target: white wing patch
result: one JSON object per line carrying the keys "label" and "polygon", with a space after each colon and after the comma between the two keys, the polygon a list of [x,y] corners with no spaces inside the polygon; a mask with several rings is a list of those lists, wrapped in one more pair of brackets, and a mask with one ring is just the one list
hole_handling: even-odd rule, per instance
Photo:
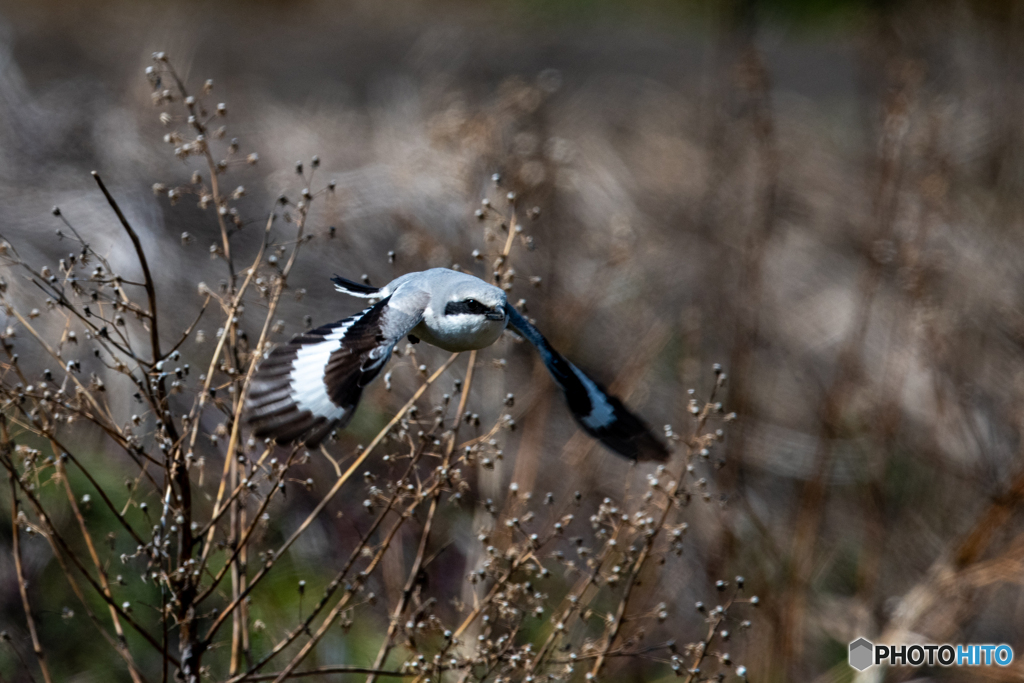
{"label": "white wing patch", "polygon": [[589,415],[579,418],[586,426],[596,430],[606,427],[616,420],[614,408],[607,399],[605,395],[592,380],[570,363],[573,372],[586,389],[591,405],[591,411]]}
{"label": "white wing patch", "polygon": [[342,340],[348,330],[358,318],[357,317],[339,327],[324,337],[323,342],[307,345],[299,349],[292,363],[290,378],[293,399],[300,410],[308,410],[316,416],[322,416],[332,421],[341,419],[345,414],[345,409],[336,405],[330,398],[324,381],[325,369],[332,353],[343,347]]}

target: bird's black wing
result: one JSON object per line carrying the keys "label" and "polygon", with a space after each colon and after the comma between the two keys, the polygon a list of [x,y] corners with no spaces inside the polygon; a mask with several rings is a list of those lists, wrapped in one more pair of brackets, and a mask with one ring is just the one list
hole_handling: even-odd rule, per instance
{"label": "bird's black wing", "polygon": [[509,325],[537,348],[546,367],[565,394],[570,411],[581,428],[615,453],[634,460],[666,461],[670,455],[667,447],[651,433],[650,429],[642,420],[627,409],[618,398],[608,393],[603,387],[580,370],[554,349],[541,333],[513,308],[508,306]]}
{"label": "bird's black wing", "polygon": [[269,437],[281,442],[303,441],[307,447],[316,447],[333,429],[343,427],[352,419],[363,389],[377,376],[390,357],[395,344],[422,319],[422,310],[409,312],[389,305],[390,296],[354,316],[296,336],[287,343],[277,347],[264,358],[255,374],[246,402],[246,415],[257,437]]}

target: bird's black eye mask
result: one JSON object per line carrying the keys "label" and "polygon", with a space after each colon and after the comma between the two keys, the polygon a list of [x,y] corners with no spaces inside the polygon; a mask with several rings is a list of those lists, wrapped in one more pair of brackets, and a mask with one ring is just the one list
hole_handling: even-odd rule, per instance
{"label": "bird's black eye mask", "polygon": [[482,315],[490,311],[491,308],[473,299],[467,299],[463,301],[455,301],[447,303],[444,311],[445,315],[469,314],[472,315]]}

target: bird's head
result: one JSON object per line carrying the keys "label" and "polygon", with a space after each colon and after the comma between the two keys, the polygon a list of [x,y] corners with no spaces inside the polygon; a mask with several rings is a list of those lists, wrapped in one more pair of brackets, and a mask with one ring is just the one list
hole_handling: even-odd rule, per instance
{"label": "bird's head", "polygon": [[454,320],[460,319],[468,321],[473,319],[500,322],[504,323],[506,319],[506,310],[507,300],[504,291],[475,277],[466,275],[464,280],[460,278],[446,294],[444,304],[443,315],[447,318]]}

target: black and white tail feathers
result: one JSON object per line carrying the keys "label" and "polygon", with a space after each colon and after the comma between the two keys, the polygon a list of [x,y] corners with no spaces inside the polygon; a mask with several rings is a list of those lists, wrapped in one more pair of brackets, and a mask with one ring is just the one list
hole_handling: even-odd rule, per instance
{"label": "black and white tail feathers", "polygon": [[390,357],[395,342],[382,334],[382,321],[388,302],[386,298],[359,314],[296,336],[291,341],[274,349],[261,363],[246,401],[246,413],[257,437],[271,437],[280,442],[303,441],[307,447],[316,447],[333,429],[345,427],[352,418],[364,387],[375,378]]}
{"label": "black and white tail feathers", "polygon": [[634,460],[667,461],[669,454],[666,446],[652,434],[649,428],[642,420],[627,409],[618,398],[608,393],[603,387],[580,370],[554,349],[542,334],[512,307],[508,305],[509,325],[535,346],[551,375],[564,392],[571,413],[582,429],[615,453]]}
{"label": "black and white tail feathers", "polygon": [[351,296],[362,298],[370,298],[380,296],[381,292],[380,288],[377,288],[352,281],[336,275],[332,277],[332,281],[335,285],[337,290]]}

